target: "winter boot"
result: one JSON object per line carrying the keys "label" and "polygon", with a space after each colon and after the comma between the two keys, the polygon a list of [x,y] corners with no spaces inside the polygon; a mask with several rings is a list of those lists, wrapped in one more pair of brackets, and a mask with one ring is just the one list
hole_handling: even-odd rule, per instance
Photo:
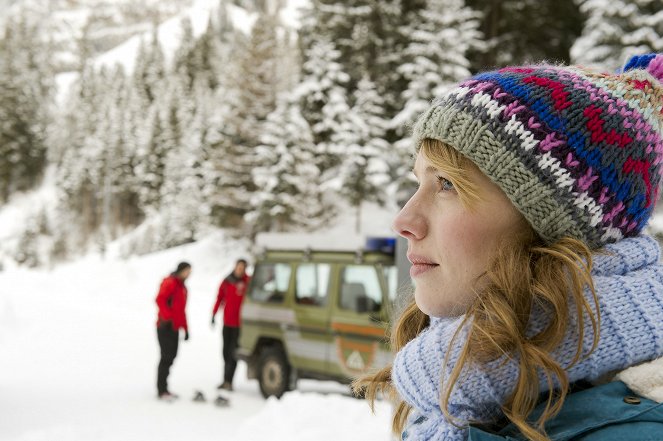
{"label": "winter boot", "polygon": [[178,397],[178,396],[167,391],[162,393],[158,394],[158,399],[162,401],[171,402],[175,401]]}
{"label": "winter boot", "polygon": [[233,391],[233,387],[232,387],[231,383],[225,381],[216,388],[219,390]]}

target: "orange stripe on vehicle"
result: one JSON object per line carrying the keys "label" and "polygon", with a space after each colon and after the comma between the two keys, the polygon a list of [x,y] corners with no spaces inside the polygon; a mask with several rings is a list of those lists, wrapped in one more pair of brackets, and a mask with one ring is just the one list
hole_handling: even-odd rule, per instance
{"label": "orange stripe on vehicle", "polygon": [[359,343],[345,340],[341,339],[339,343],[341,349],[350,350],[356,350],[360,352],[367,353],[371,353],[375,351],[375,343]]}
{"label": "orange stripe on vehicle", "polygon": [[362,335],[368,335],[381,337],[385,337],[385,330],[381,328],[340,323],[332,323],[332,329],[342,332],[352,333]]}

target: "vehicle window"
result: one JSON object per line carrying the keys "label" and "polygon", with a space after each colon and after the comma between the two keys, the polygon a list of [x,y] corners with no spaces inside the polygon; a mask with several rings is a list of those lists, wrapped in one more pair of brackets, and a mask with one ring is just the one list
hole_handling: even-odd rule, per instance
{"label": "vehicle window", "polygon": [[360,313],[376,312],[380,310],[382,302],[382,293],[377,272],[375,267],[370,265],[349,265],[343,269],[341,277],[341,289],[339,303],[339,307],[346,310],[351,310]]}
{"label": "vehicle window", "polygon": [[383,272],[385,280],[387,285],[388,291],[388,297],[391,302],[395,302],[397,295],[397,289],[398,271],[397,267],[393,265],[383,266]]}
{"label": "vehicle window", "polygon": [[252,287],[249,296],[252,300],[259,302],[282,303],[289,286],[291,271],[290,264],[282,263],[262,263],[256,265],[252,279]]}
{"label": "vehicle window", "polygon": [[303,264],[298,266],[296,274],[296,302],[303,305],[326,306],[327,300],[330,272],[331,268],[329,264]]}

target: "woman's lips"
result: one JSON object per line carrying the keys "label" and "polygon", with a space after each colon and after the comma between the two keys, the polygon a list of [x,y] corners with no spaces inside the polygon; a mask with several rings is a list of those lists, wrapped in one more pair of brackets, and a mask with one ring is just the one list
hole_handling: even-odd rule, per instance
{"label": "woman's lips", "polygon": [[411,268],[410,269],[410,275],[413,279],[414,278],[423,274],[439,266],[440,265],[434,264],[412,264]]}
{"label": "woman's lips", "polygon": [[417,277],[439,266],[439,265],[427,257],[414,254],[408,254],[407,256],[408,260],[412,263],[410,270],[410,276],[413,278]]}

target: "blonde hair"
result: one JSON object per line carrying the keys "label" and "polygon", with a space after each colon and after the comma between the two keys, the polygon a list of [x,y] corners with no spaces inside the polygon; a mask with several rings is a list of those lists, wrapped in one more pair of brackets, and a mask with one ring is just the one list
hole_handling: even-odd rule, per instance
{"label": "blonde hair", "polygon": [[[583,241],[567,237],[552,244],[544,244],[528,223],[522,234],[497,250],[490,266],[482,276],[482,289],[465,313],[460,329],[466,326],[468,330],[467,338],[456,364],[448,378],[442,380],[443,385],[440,408],[451,423],[460,425],[448,412],[449,401],[454,385],[459,379],[464,367],[473,363],[484,363],[500,359],[516,359],[520,367],[512,393],[501,406],[505,415],[528,439],[536,441],[549,441],[544,430],[544,423],[558,413],[562,406],[569,387],[568,377],[565,370],[589,354],[583,354],[584,331],[586,316],[591,322],[593,341],[590,354],[598,344],[600,320],[598,302],[591,277],[592,257],[591,251]],[[424,139],[419,152],[450,178],[464,204],[470,208],[481,201],[480,193],[467,172],[476,166],[454,149],[436,140]],[[394,432],[401,434],[411,409],[398,395],[391,381],[391,365],[354,381],[353,386],[356,392],[365,394],[372,408],[379,394],[385,395],[396,403],[392,426]],[[428,326],[429,320],[412,299],[395,324],[390,336],[391,348],[396,353]],[[564,340],[570,318],[569,302],[573,307],[577,318],[573,330],[578,338],[576,352],[569,366],[561,366],[550,353]],[[536,335],[527,335],[527,327],[533,305],[543,309],[549,319],[547,326]],[[543,413],[533,425],[526,420],[539,401],[539,371],[545,375],[548,390]],[[591,291],[596,311],[594,313],[583,293],[586,287]],[[447,359],[439,361],[447,366]]]}

